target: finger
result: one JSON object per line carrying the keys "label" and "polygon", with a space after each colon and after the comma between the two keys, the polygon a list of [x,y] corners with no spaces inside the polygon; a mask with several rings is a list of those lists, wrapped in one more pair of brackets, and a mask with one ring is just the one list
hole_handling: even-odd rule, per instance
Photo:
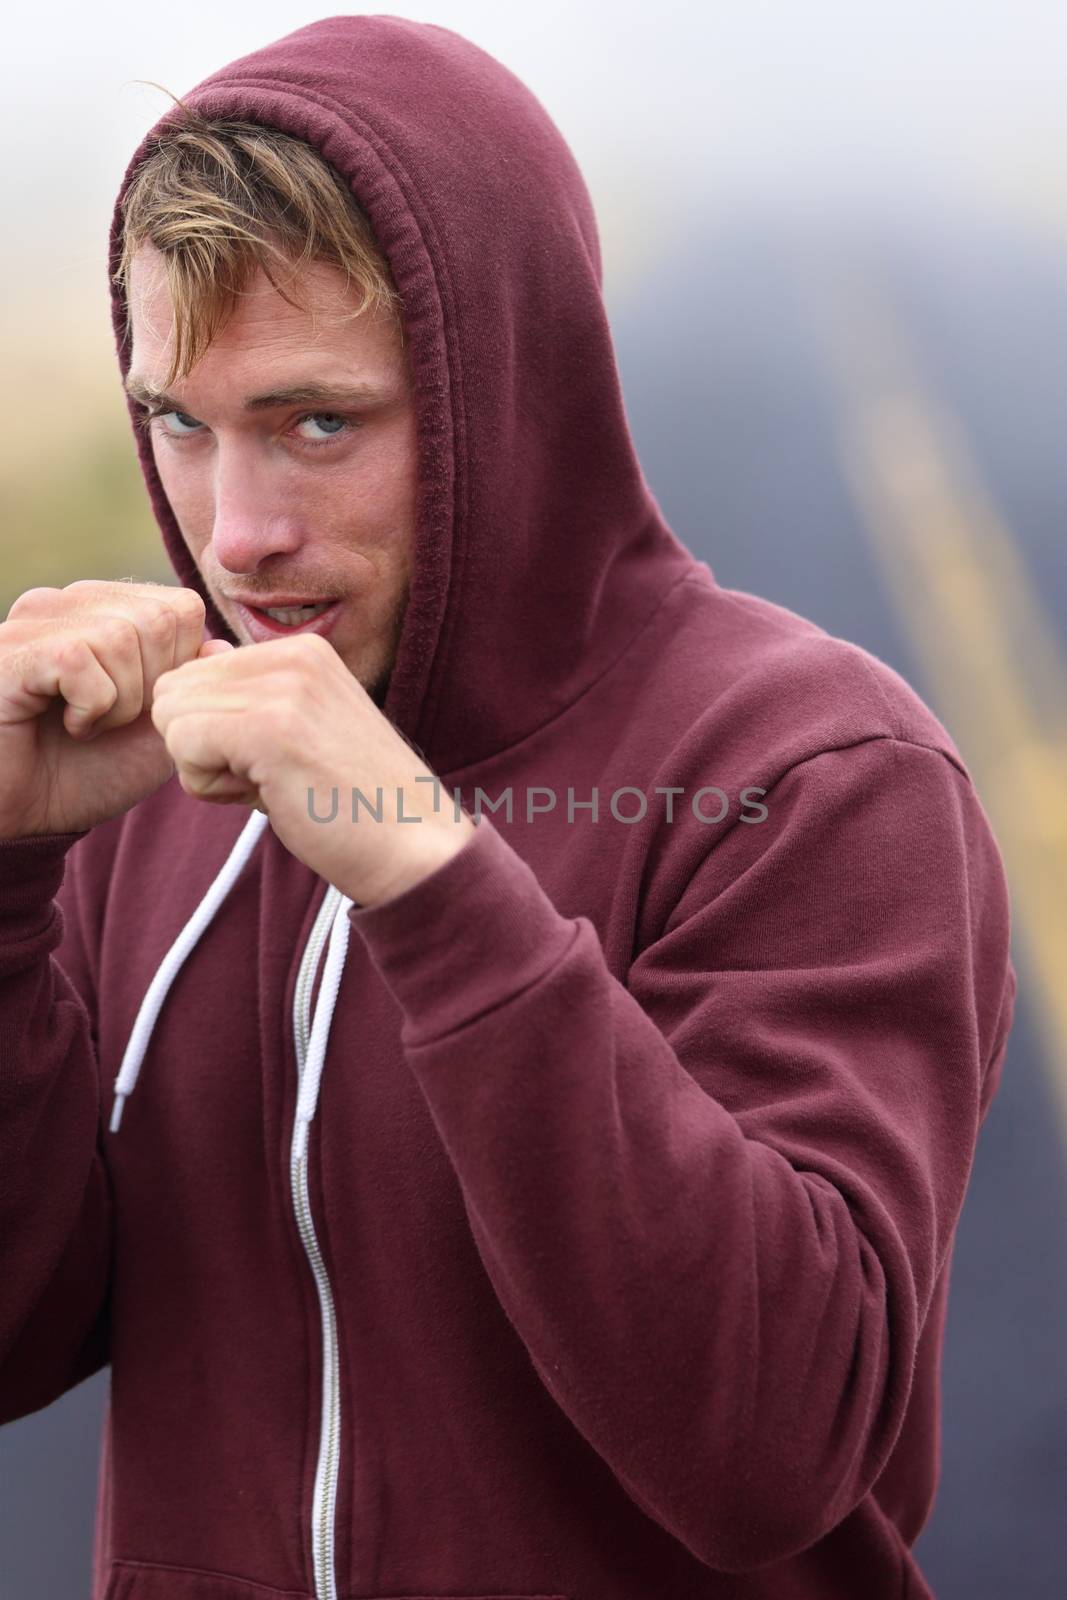
{"label": "finger", "polygon": [[141,634],[132,618],[113,615],[94,616],[86,625],[70,630],[82,638],[114,686],[115,693],[111,705],[93,721],[92,731],[94,735],[133,722],[145,710],[146,702]]}
{"label": "finger", "polygon": [[141,587],[130,597],[129,610],[140,634],[145,702],[150,705],[155,684],[163,674],[197,658],[203,636],[204,604],[194,591],[159,585]]}
{"label": "finger", "polygon": [[52,634],[28,652],[28,661],[21,675],[21,688],[29,694],[47,699],[62,698],[66,703],[63,714],[64,727],[75,737],[84,736],[98,719],[110,712],[118,697],[117,686],[85,638],[75,634]]}
{"label": "finger", "polygon": [[62,607],[87,628],[95,618],[110,616],[132,622],[136,628],[141,656],[141,692],[145,702],[149,701],[155,681],[166,672],[195,657],[203,636],[203,600],[191,589],[180,589],[172,584],[127,584],[123,582],[103,582],[93,578],[80,578],[62,590]]}
{"label": "finger", "polygon": [[219,655],[231,652],[236,648],[229,641],[218,639],[207,639],[200,647],[198,659],[204,659],[214,655]]}
{"label": "finger", "polygon": [[129,619],[137,629],[141,653],[142,689],[146,701],[150,699],[153,686],[161,674],[196,657],[203,636],[204,602],[195,591],[171,585],[110,582],[89,579],[72,582],[60,594],[77,619],[86,620],[98,616],[112,616]]}
{"label": "finger", "polygon": [[[226,789],[228,779],[241,777],[231,767],[223,748],[219,732],[219,721],[202,713],[180,712],[169,718],[162,715],[157,702],[153,712],[153,719],[166,744],[168,752],[175,763],[180,783],[187,793],[205,798],[216,788]],[[247,785],[247,776],[242,781]]]}
{"label": "finger", "polygon": [[23,620],[28,616],[51,615],[55,610],[58,598],[62,592],[59,588],[38,586],[20,594],[11,605],[7,617],[8,621]]}
{"label": "finger", "polygon": [[[192,719],[211,727],[228,749],[231,744],[243,744],[250,710],[248,695],[233,691],[233,687],[213,679],[191,674],[190,669],[194,664],[189,664],[184,668],[166,676],[156,685],[150,709],[151,720],[161,736],[169,742],[171,726],[175,723]],[[216,750],[224,749],[221,741],[215,746]],[[219,766],[226,759],[220,755]]]}
{"label": "finger", "polygon": [[[218,805],[230,805],[239,804],[258,808],[259,791],[245,779],[228,771],[223,773],[215,773],[205,780],[203,787],[196,787],[195,797]],[[187,786],[187,792],[192,792]]]}
{"label": "finger", "polygon": [[167,602],[175,611],[178,628],[175,655],[173,665],[178,666],[196,658],[203,642],[206,611],[204,601],[196,591],[186,588],[168,587],[166,591]]}
{"label": "finger", "polygon": [[175,608],[151,594],[134,597],[126,613],[137,631],[141,656],[142,688],[145,701],[150,701],[152,688],[159,676],[173,667],[177,648],[178,618]]}

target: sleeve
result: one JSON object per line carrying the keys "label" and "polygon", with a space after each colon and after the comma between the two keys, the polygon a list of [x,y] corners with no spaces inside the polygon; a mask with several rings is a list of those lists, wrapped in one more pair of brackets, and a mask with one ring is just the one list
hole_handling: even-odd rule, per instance
{"label": "sleeve", "polygon": [[107,1296],[111,1238],[111,1204],[108,1178],[100,1146],[100,1097],[96,1046],[95,999],[72,849],[83,834],[0,841],[0,1284],[0,1424],[42,1408],[108,1361]]}
{"label": "sleeve", "polygon": [[699,860],[654,938],[634,957],[625,984],[610,974],[592,922],[560,915],[530,869],[484,818],[460,854],[393,901],[349,913],[402,1009],[402,1042],[459,1179],[471,1228],[494,1289],[547,1389],[636,1503],[711,1569],[742,1573],[788,1557],[824,1536],[862,1502],[893,1449],[908,1405],[919,1336],[961,1210],[992,1070],[1002,1056],[1014,995],[1007,892],[999,850],[968,776],[937,749],[875,737],[792,766],[765,797],[766,821],[732,828]]}

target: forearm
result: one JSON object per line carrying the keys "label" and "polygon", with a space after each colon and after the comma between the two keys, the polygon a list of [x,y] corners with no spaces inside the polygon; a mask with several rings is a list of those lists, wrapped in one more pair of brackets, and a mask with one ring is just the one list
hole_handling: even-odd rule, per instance
{"label": "forearm", "polygon": [[[814,853],[838,902],[838,929],[821,926],[821,893],[764,926],[720,895],[635,960],[628,986],[610,974],[592,923],[560,917],[530,870],[499,837],[485,838],[404,901],[352,915],[402,1008],[404,1046],[463,1190],[472,1232],[497,1294],[551,1394],[640,1505],[712,1568],[746,1571],[804,1547],[842,1520],[867,1493],[892,1449],[907,1407],[918,1338],[961,1204],[978,1126],[983,1060],[976,1030],[963,860],[948,856],[940,881],[917,859],[913,887],[896,854],[880,847],[885,830],[875,807],[896,752],[870,751],[850,758],[857,811],[870,794],[869,832],[880,844],[846,881],[826,851]],[[919,754],[924,781],[943,785],[944,852],[951,847],[955,777]],[[827,774],[840,781],[836,754],[805,781],[820,785],[831,827]],[[1000,880],[990,877],[992,915],[999,916]],[[857,899],[856,917],[843,899],[842,880]],[[742,946],[761,941],[763,967]],[[869,919],[865,896],[883,912]]]}

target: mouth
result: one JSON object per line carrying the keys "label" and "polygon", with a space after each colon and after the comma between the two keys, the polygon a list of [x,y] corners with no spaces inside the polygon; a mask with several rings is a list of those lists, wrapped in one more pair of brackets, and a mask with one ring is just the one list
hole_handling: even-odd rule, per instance
{"label": "mouth", "polygon": [[264,606],[255,605],[235,599],[233,602],[249,635],[256,642],[278,637],[309,633],[324,635],[330,631],[340,615],[341,602],[332,598],[313,602],[294,602]]}

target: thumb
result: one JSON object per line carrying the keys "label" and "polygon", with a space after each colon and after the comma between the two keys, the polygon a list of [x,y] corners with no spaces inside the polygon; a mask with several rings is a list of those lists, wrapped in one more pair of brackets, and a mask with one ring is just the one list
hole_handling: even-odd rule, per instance
{"label": "thumb", "polygon": [[197,659],[201,659],[231,651],[235,648],[229,641],[218,639],[207,639],[200,647]]}

